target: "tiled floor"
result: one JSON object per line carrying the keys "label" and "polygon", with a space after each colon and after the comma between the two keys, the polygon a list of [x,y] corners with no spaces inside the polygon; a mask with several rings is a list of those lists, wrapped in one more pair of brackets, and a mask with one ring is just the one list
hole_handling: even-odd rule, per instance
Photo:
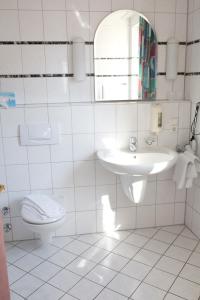
{"label": "tiled floor", "polygon": [[156,228],[117,232],[109,235],[103,234],[94,234],[69,237],[54,238],[53,244],[44,249],[37,248],[37,241],[26,241],[7,244],[8,268],[12,300],[28,299],[33,300],[55,300],[59,299],[66,300],[80,299],[85,300],[95,299],[100,300],[124,300],[128,299],[141,300],[179,300],[183,299],[192,300],[198,300],[200,296],[200,242],[185,226],[171,226],[170,227]]}

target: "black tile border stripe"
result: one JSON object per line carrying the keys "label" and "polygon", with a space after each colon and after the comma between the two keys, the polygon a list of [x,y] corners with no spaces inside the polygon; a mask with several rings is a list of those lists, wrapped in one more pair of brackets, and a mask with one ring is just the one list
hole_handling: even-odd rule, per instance
{"label": "black tile border stripe", "polygon": [[[74,76],[73,73],[66,73],[62,74],[0,74],[0,78],[57,78],[68,77],[72,77]],[[96,75],[93,73],[87,73],[86,76],[89,77],[126,77],[137,76],[137,74],[118,75],[117,74],[109,75]],[[176,74],[181,76],[188,75],[186,76],[196,75],[200,75],[200,72],[197,72],[189,73],[180,72]],[[158,71],[157,76],[165,76],[166,74],[166,72],[159,72]]]}
{"label": "black tile border stripe", "polygon": [[185,73],[185,76],[199,76],[200,74],[200,72],[189,72]]}

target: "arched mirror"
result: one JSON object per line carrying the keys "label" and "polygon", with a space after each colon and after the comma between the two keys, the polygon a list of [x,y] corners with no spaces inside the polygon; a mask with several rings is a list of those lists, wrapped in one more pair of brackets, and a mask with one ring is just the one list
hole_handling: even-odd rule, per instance
{"label": "arched mirror", "polygon": [[95,97],[96,101],[111,101],[134,100],[154,100],[156,96],[157,55],[157,41],[155,33],[147,19],[136,11],[128,10],[119,10],[107,16],[99,25],[96,32],[94,42],[94,55],[95,77]]}

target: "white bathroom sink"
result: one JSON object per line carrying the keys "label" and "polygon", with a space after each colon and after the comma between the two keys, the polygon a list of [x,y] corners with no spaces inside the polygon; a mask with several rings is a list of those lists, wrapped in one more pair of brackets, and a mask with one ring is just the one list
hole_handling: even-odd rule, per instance
{"label": "white bathroom sink", "polygon": [[136,152],[117,150],[111,150],[105,149],[97,151],[97,156],[103,166],[108,170],[116,174],[123,175],[142,176],[146,176],[159,173],[169,169],[176,163],[177,157],[177,153],[169,148],[157,147],[152,148],[144,148]]}

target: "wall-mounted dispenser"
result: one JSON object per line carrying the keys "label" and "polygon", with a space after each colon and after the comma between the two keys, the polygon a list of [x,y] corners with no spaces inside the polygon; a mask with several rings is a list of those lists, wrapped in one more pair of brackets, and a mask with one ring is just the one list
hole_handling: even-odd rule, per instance
{"label": "wall-mounted dispenser", "polygon": [[152,104],[151,115],[151,129],[152,133],[156,133],[156,134],[160,132],[163,126],[163,119],[162,108],[160,104]]}
{"label": "wall-mounted dispenser", "polygon": [[166,62],[166,76],[167,80],[176,80],[177,76],[178,57],[178,48],[179,44],[177,40],[175,38],[171,38],[167,41],[167,45]]}
{"label": "wall-mounted dispenser", "polygon": [[79,81],[84,81],[86,78],[86,66],[85,47],[85,43],[83,39],[81,38],[77,38],[73,39],[73,68],[74,80]]}

